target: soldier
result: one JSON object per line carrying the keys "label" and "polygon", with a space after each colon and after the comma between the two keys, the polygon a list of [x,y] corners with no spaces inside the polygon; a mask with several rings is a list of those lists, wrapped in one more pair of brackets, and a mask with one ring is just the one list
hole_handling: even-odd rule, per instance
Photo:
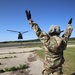
{"label": "soldier", "polygon": [[60,33],[64,31],[61,31],[59,26],[56,25],[52,25],[49,30],[48,34],[40,29],[37,23],[36,23],[31,19],[31,15],[30,11],[26,10],[25,13],[26,11],[26,16],[28,20],[29,23],[36,34],[37,36],[43,44],[45,47],[45,55],[44,66],[44,70],[42,71],[42,75],[63,75],[62,69],[62,65],[64,62],[63,51],[66,49],[67,43],[72,32],[72,28],[71,24],[72,22],[72,18],[69,20],[66,30],[62,37],[59,37]]}

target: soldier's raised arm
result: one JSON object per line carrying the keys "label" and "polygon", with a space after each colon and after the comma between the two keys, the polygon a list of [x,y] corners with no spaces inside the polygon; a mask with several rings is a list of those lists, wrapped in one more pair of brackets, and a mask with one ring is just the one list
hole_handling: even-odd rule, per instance
{"label": "soldier's raised arm", "polygon": [[67,43],[69,39],[69,38],[71,35],[73,29],[71,23],[72,25],[72,18],[71,18],[68,23],[66,30],[62,37],[63,37],[65,42]]}
{"label": "soldier's raised arm", "polygon": [[48,34],[47,34],[43,31],[41,30],[37,23],[34,22],[31,18],[31,12],[27,10],[25,11],[27,19],[33,30],[36,34],[39,39],[40,39],[43,44],[45,44],[48,40],[50,38]]}

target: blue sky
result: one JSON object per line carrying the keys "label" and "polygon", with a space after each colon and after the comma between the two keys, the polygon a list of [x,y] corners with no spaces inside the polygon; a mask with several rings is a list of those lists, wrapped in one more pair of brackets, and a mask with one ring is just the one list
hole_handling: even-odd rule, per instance
{"label": "blue sky", "polygon": [[[70,18],[73,18],[72,27],[73,25],[73,31],[71,37],[75,37],[75,32],[74,34],[75,30],[75,0],[0,0],[0,42],[5,41],[13,41],[18,40],[17,38],[18,34],[13,32],[9,32],[7,31],[8,29],[13,30],[20,31],[24,31],[31,30],[28,33],[24,34],[23,35],[23,40],[26,40],[37,39],[37,37],[31,28],[28,22],[25,14],[25,10],[30,10],[32,15],[32,19],[39,25],[39,27],[47,33],[49,29],[49,28],[51,25],[56,24],[59,26],[60,26],[61,30],[62,30],[66,31],[65,30],[67,26],[67,24]],[[63,33],[61,35],[64,33],[63,31]]]}

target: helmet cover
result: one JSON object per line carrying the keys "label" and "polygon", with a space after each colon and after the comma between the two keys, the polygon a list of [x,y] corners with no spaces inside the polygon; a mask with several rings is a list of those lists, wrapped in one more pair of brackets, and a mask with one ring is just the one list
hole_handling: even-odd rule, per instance
{"label": "helmet cover", "polygon": [[55,25],[51,25],[48,33],[50,34],[53,33],[57,33],[59,34],[64,31],[61,31],[59,26]]}

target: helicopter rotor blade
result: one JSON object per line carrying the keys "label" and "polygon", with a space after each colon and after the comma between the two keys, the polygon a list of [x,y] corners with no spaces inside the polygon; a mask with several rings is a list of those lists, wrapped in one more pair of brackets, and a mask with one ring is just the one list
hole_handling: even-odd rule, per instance
{"label": "helicopter rotor blade", "polygon": [[9,30],[6,31],[16,32],[20,32],[19,31]]}
{"label": "helicopter rotor blade", "polygon": [[23,34],[29,32],[27,31],[23,32],[21,33]]}

